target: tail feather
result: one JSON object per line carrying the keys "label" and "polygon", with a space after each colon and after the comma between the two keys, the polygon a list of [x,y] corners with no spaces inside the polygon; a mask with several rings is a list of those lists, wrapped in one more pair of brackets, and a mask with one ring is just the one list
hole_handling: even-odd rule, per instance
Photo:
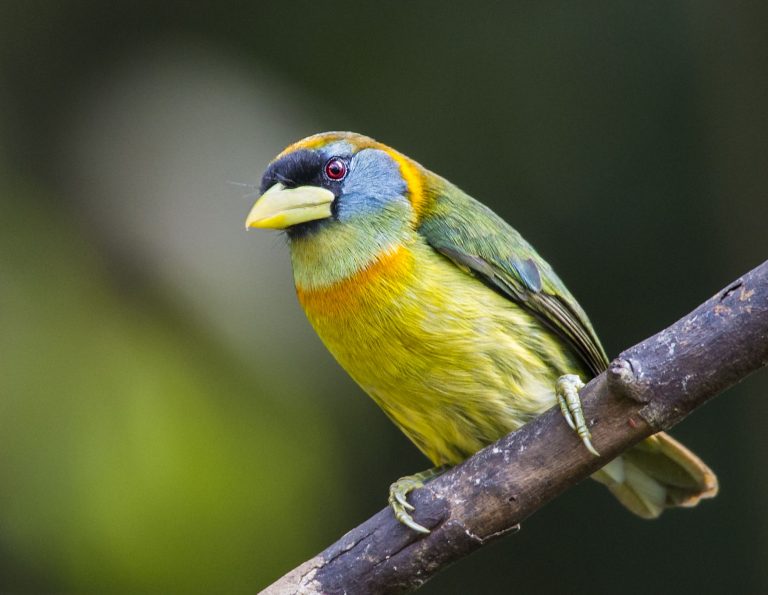
{"label": "tail feather", "polygon": [[617,499],[634,514],[649,519],[658,517],[666,507],[694,507],[701,499],[714,497],[718,490],[718,482],[714,473],[693,453],[666,433],[659,433],[647,439],[623,454],[593,475],[594,479],[607,486]]}

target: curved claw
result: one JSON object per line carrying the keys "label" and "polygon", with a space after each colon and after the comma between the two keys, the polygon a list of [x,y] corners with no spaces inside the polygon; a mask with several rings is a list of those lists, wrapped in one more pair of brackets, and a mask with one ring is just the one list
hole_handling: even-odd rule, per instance
{"label": "curved claw", "polygon": [[390,486],[389,495],[389,504],[393,511],[395,517],[399,522],[420,533],[428,533],[431,531],[414,521],[409,512],[415,510],[414,506],[407,502],[406,495],[412,491],[423,486],[422,482],[419,475],[402,477]]}
{"label": "curved claw", "polygon": [[395,516],[398,521],[403,524],[415,531],[424,534],[429,534],[430,530],[415,522],[409,514],[403,510],[395,510]]}
{"label": "curved claw", "polygon": [[597,457],[598,457],[602,456],[600,454],[595,448],[591,442],[590,436],[582,436],[582,441],[587,450]]}
{"label": "curved claw", "polygon": [[388,501],[396,519],[401,523],[413,530],[420,533],[426,534],[431,533],[429,529],[415,522],[409,512],[415,510],[414,506],[407,501],[407,495],[414,490],[423,487],[424,482],[435,477],[443,472],[445,468],[435,468],[417,474],[400,478],[390,486]]}
{"label": "curved claw", "polygon": [[414,506],[407,502],[406,497],[406,493],[402,491],[396,491],[394,495],[397,502],[407,511],[411,511],[416,510]]}
{"label": "curved claw", "polygon": [[591,442],[591,434],[584,418],[581,401],[578,391],[585,386],[585,385],[577,375],[571,374],[560,376],[556,384],[556,394],[559,406],[564,417],[569,426],[576,432],[589,452],[596,456],[601,456]]}

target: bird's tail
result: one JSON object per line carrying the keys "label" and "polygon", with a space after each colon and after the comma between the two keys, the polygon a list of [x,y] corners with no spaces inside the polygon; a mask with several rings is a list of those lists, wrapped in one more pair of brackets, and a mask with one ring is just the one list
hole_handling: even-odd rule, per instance
{"label": "bird's tail", "polygon": [[666,433],[662,432],[650,437],[624,453],[592,476],[597,481],[604,484],[625,507],[638,516],[650,519],[658,517],[666,507],[691,507],[697,505],[700,499],[714,497],[718,490],[718,480],[714,473],[693,453]]}

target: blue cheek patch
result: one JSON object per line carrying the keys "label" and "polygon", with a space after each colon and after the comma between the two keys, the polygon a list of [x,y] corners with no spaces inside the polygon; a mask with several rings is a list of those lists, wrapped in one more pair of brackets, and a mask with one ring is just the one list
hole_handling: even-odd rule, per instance
{"label": "blue cheek patch", "polygon": [[405,197],[406,185],[401,175],[398,165],[383,151],[375,149],[366,149],[357,153],[351,161],[348,175],[342,186],[342,193],[338,202],[338,217],[341,222],[357,216],[385,211],[397,204],[402,209],[401,203],[407,204]]}

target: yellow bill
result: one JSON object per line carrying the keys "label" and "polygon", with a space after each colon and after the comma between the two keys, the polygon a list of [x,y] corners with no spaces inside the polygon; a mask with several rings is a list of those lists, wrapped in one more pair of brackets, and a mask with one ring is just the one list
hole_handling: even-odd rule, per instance
{"label": "yellow bill", "polygon": [[295,188],[288,188],[277,182],[263,194],[255,203],[246,220],[246,228],[259,228],[282,229],[305,222],[331,217],[331,205],[335,197],[331,191],[317,186],[302,186]]}

